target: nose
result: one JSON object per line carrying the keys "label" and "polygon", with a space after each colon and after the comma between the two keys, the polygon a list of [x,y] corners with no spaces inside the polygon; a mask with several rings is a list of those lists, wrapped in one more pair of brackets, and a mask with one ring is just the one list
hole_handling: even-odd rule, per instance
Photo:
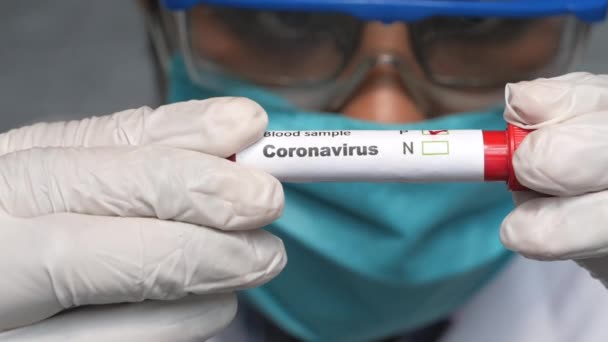
{"label": "nose", "polygon": [[413,98],[405,87],[401,79],[396,70],[392,67],[387,66],[385,67],[377,67],[371,71],[366,79],[346,103],[342,110],[343,114],[353,118],[384,123],[408,123],[425,120],[425,115],[415,102]]}
{"label": "nose", "polygon": [[[369,71],[364,79],[342,107],[341,112],[345,115],[353,118],[384,123],[407,123],[425,120],[425,114],[408,89],[395,65],[383,63],[379,63]],[[408,34],[406,26],[402,24],[385,25],[380,23],[370,23],[365,29],[358,54],[363,58],[367,56],[379,55],[388,51],[392,54],[399,56],[402,62],[408,64],[407,69],[416,70],[415,59],[408,43]]]}

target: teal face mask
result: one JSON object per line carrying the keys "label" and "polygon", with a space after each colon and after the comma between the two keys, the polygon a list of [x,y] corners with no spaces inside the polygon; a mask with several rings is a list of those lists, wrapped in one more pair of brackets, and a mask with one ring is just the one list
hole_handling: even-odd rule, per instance
{"label": "teal face mask", "polygon": [[[288,267],[275,279],[262,287],[245,292],[244,298],[293,336],[312,341],[367,341],[407,332],[446,317],[480,288],[504,265],[510,255],[500,244],[498,229],[501,221],[512,208],[511,197],[503,183],[404,184],[386,183],[324,183],[320,184],[284,184],[286,204],[283,216],[267,229],[283,239],[289,258]],[[179,101],[229,95],[251,97],[267,109],[270,119],[269,130],[434,129],[505,129],[500,111],[455,115],[417,124],[389,125],[354,120],[335,114],[298,112],[279,97],[256,88],[234,83],[226,86],[224,93],[201,88],[191,82],[181,61],[177,59],[171,74],[170,101]]]}

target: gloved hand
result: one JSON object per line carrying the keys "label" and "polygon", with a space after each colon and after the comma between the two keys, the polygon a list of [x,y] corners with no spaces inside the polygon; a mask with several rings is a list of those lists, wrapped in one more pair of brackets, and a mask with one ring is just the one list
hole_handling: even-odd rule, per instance
{"label": "gloved hand", "polygon": [[193,101],[165,106],[153,111],[147,108],[123,111],[114,115],[64,123],[37,124],[0,135],[0,341],[202,341],[230,323],[237,309],[233,291],[262,284],[277,274],[286,263],[282,241],[259,228],[281,216],[284,199],[281,184],[268,174],[248,169],[224,159],[255,141],[262,135],[268,121],[263,109],[252,101],[238,98],[219,98],[205,101]]}
{"label": "gloved hand", "polygon": [[501,237],[505,246],[530,258],[542,260],[574,259],[608,287],[608,76],[597,76],[585,73],[575,73],[559,77],[507,85],[505,119],[518,126],[537,130],[528,135],[516,151],[513,162],[516,175],[520,183],[537,192],[515,193],[517,207],[504,221],[501,228]]}

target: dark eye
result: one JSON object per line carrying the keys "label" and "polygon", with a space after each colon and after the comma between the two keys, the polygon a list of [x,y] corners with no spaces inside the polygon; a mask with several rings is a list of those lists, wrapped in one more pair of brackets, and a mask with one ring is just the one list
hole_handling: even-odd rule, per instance
{"label": "dark eye", "polygon": [[289,12],[258,11],[242,9],[219,8],[214,11],[225,26],[238,35],[244,42],[257,45],[261,47],[268,46],[303,44],[310,44],[317,40],[327,29],[324,24],[316,15],[312,14]]}
{"label": "dark eye", "polygon": [[218,19],[219,18],[224,26],[239,36],[242,42],[260,47],[277,48],[313,48],[322,41],[334,40],[339,43],[352,41],[359,31],[361,25],[354,19],[340,14],[327,14],[281,11],[264,11],[218,7],[213,10]]}
{"label": "dark eye", "polygon": [[528,20],[512,19],[486,18],[446,18],[440,17],[426,20],[418,23],[412,24],[412,31],[419,39],[426,40],[430,40],[448,38],[458,40],[502,40],[520,36],[529,26],[532,21]]}
{"label": "dark eye", "polygon": [[287,13],[267,12],[257,12],[255,20],[257,25],[254,30],[264,31],[266,35],[281,39],[302,39],[308,36],[318,34],[323,31],[323,25],[316,20],[315,19],[314,15]]}

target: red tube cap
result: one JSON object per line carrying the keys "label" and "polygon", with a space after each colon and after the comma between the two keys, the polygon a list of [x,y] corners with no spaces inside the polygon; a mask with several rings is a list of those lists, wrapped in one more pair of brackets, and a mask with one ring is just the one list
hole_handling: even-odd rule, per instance
{"label": "red tube cap", "polygon": [[484,147],[484,173],[486,181],[494,181],[503,180],[507,182],[508,188],[512,191],[518,191],[527,190],[527,188],[520,184],[515,175],[512,162],[513,155],[523,140],[531,131],[509,124],[506,131],[483,131]]}

